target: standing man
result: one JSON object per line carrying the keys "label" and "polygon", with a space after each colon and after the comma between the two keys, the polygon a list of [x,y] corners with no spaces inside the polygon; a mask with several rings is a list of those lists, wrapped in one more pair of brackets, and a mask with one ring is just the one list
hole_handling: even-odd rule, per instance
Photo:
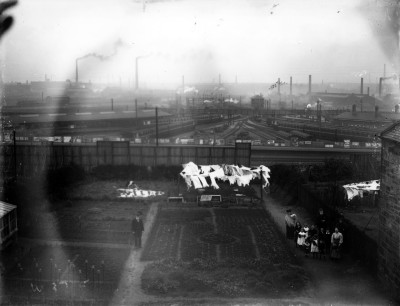
{"label": "standing man", "polygon": [[137,213],[135,219],[133,219],[131,229],[134,236],[134,241],[135,247],[140,248],[141,248],[141,242],[142,234],[144,230],[144,226],[142,221],[140,217],[141,213]]}

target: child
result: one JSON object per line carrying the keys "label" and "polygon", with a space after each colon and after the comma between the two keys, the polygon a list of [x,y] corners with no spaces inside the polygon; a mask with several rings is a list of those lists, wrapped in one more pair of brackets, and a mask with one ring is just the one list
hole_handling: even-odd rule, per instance
{"label": "child", "polygon": [[315,233],[311,239],[311,250],[312,256],[314,259],[317,258],[318,252],[319,254],[318,241],[318,235],[316,234]]}
{"label": "child", "polygon": [[309,235],[309,228],[307,227],[304,228],[305,234],[305,238],[303,246],[305,252],[305,256],[308,257],[308,255],[310,252],[311,241],[311,237]]}
{"label": "child", "polygon": [[300,248],[303,248],[304,242],[305,244],[306,233],[303,227],[298,234],[297,242],[297,246]]}

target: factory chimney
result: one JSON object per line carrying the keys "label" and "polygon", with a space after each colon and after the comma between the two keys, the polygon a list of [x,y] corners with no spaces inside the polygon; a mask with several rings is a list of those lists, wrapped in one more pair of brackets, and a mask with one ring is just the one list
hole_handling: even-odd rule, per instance
{"label": "factory chimney", "polygon": [[356,112],[356,104],[353,104],[352,107],[352,114],[354,115]]}
{"label": "factory chimney", "polygon": [[363,78],[361,78],[361,86],[360,93],[363,94]]}
{"label": "factory chimney", "polygon": [[219,74],[219,86],[221,86],[221,74]]}
{"label": "factory chimney", "polygon": [[308,94],[311,95],[311,89],[312,77],[313,76],[309,75],[309,85]]}
{"label": "factory chimney", "polygon": [[379,79],[379,97],[383,96],[382,95],[382,85],[383,79],[381,76]]}
{"label": "factory chimney", "polygon": [[280,91],[280,87],[281,81],[280,83],[280,78],[278,78],[278,95],[282,94],[281,93]]}
{"label": "factory chimney", "polygon": [[139,82],[138,67],[138,63],[139,57],[136,57],[135,62],[135,90],[138,90],[139,88]]}
{"label": "factory chimney", "polygon": [[400,105],[398,104],[396,105],[395,106],[395,113],[399,113],[399,111]]}
{"label": "factory chimney", "polygon": [[78,83],[78,59],[76,59],[76,73],[75,80],[76,78],[76,83]]}
{"label": "factory chimney", "polygon": [[378,116],[379,111],[379,107],[377,106],[375,106],[375,118],[379,117]]}
{"label": "factory chimney", "polygon": [[292,77],[290,77],[290,95],[292,95]]}

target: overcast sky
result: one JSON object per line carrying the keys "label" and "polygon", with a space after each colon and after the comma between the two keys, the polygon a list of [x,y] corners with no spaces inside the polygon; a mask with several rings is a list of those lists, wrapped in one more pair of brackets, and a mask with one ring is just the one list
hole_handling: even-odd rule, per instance
{"label": "overcast sky", "polygon": [[236,75],[239,82],[275,82],[278,77],[287,82],[292,75],[294,82],[307,82],[308,75],[312,73],[314,82],[331,81],[359,82],[360,75],[374,83],[383,73],[383,65],[386,64],[387,74],[399,71],[397,46],[397,32],[385,24],[385,9],[376,9],[376,3],[387,5],[392,1],[358,0],[273,0],[200,0],[148,1],[144,7],[142,1],[124,0],[19,0],[18,6],[10,11],[16,19],[15,26],[2,40],[2,73],[4,81],[31,81],[44,80],[45,74],[53,80],[75,79],[75,59],[94,53],[100,57],[92,56],[79,60],[79,77],[81,81],[104,82],[134,82],[135,57],[140,56],[140,81],[148,86],[165,82],[180,83],[183,74],[186,82],[206,82],[217,81],[220,73],[223,82],[234,82]]}

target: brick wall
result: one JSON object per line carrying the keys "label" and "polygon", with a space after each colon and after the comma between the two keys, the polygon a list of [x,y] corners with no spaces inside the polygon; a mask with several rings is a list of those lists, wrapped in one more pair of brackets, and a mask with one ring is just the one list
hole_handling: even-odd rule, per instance
{"label": "brick wall", "polygon": [[383,140],[382,146],[381,193],[379,203],[380,212],[379,217],[379,240],[378,255],[379,259],[378,268],[378,275],[385,286],[392,291],[399,300],[400,298],[400,143],[387,140]]}

